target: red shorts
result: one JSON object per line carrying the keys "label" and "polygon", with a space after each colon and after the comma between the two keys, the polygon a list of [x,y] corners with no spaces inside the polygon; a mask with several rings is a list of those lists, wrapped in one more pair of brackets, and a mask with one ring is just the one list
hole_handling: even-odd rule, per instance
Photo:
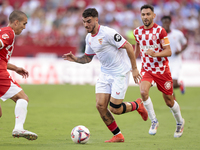
{"label": "red shorts", "polygon": [[21,91],[22,89],[18,83],[12,79],[7,71],[2,71],[4,72],[0,72],[0,98],[4,101],[12,97]]}
{"label": "red shorts", "polygon": [[154,81],[156,83],[158,90],[162,92],[167,95],[172,95],[173,93],[173,83],[171,75],[171,72],[168,70],[166,70],[163,74],[157,73],[159,74],[154,74],[150,72],[146,71],[142,68],[141,73],[140,73],[142,77],[141,81],[149,81],[151,83]]}

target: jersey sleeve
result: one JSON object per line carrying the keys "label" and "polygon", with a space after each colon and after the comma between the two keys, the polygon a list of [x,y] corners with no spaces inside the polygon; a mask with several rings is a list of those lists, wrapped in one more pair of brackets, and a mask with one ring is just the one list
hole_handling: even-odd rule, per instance
{"label": "jersey sleeve", "polygon": [[5,31],[0,31],[0,41],[2,45],[2,47],[0,47],[0,49],[1,49],[7,46],[7,45],[11,45],[13,41],[14,37],[14,35],[11,31],[7,30],[3,30]]}
{"label": "jersey sleeve", "polygon": [[88,55],[95,55],[95,53],[90,46],[88,41],[88,37],[87,35],[85,40],[86,44],[85,49],[85,54]]}
{"label": "jersey sleeve", "polygon": [[106,34],[107,41],[112,45],[117,47],[119,50],[126,42],[126,41],[118,32],[113,29],[110,29]]}
{"label": "jersey sleeve", "polygon": [[169,39],[168,39],[166,30],[163,28],[162,28],[160,33],[159,36],[159,37],[161,41],[162,46],[165,46],[170,45]]}

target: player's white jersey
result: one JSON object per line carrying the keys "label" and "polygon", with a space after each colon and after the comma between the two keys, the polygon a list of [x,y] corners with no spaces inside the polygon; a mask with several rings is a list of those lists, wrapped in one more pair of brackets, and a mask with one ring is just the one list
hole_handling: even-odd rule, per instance
{"label": "player's white jersey", "polygon": [[86,45],[85,54],[88,55],[96,55],[99,60],[101,64],[101,71],[105,73],[113,75],[120,74],[124,74],[131,70],[131,65],[130,60],[126,51],[126,49],[121,48],[126,42],[126,40],[117,32],[115,30],[105,26],[99,25],[98,33],[97,34],[92,36],[89,32],[86,37]]}
{"label": "player's white jersey", "polygon": [[170,45],[172,53],[171,57],[168,57],[169,62],[171,61],[175,61],[176,58],[176,61],[180,61],[181,63],[181,54],[177,55],[175,55],[176,50],[177,51],[180,51],[183,44],[184,46],[187,42],[187,41],[182,32],[176,29],[172,29],[170,33],[168,33],[168,38],[170,42]]}

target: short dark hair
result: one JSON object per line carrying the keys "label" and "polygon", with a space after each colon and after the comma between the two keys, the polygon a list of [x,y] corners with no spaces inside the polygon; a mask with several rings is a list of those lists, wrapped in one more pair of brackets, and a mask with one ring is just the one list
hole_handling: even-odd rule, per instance
{"label": "short dark hair", "polygon": [[172,18],[171,20],[171,16],[163,16],[161,19],[162,22],[164,19],[169,19],[171,23]]}
{"label": "short dark hair", "polygon": [[25,18],[23,17],[27,17],[27,15],[23,12],[19,10],[14,10],[9,16],[9,22],[12,23],[16,20],[21,21]]}
{"label": "short dark hair", "polygon": [[154,11],[154,7],[153,6],[149,4],[146,4],[142,6],[140,10],[141,12],[143,9],[147,9],[150,8],[153,13]]}
{"label": "short dark hair", "polygon": [[89,8],[87,9],[83,12],[82,17],[86,18],[89,17],[98,17],[98,11],[94,8]]}

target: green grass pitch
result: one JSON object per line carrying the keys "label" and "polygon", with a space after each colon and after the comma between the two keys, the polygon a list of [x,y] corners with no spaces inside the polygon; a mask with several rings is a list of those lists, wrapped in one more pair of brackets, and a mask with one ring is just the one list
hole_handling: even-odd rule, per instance
{"label": "green grass pitch", "polygon": [[[140,150],[195,150],[200,149],[200,116],[200,87],[187,87],[185,95],[181,95],[179,90],[175,91],[178,102],[181,107],[182,115],[186,122],[184,132],[182,137],[177,139],[173,137],[176,126],[175,120],[169,108],[165,104],[161,94],[156,87],[152,87],[150,91],[150,95],[153,102],[155,111],[160,125],[158,128],[157,134],[154,136],[149,135],[148,131],[151,123],[149,119],[145,122],[137,112],[137,111],[121,115],[114,115],[118,125],[125,138],[125,143],[104,143],[104,141],[109,139],[113,136],[102,121],[95,106],[95,87],[88,85],[71,85],[68,84],[64,85],[21,85],[25,92],[29,97],[30,101],[28,107],[28,113],[24,128],[38,134],[38,139],[34,141],[29,141],[23,138],[13,138],[11,134],[14,126],[14,111],[15,103],[9,99],[5,102],[0,101],[2,107],[3,115],[0,119],[0,150],[11,150],[15,149],[24,150],[131,150],[135,149]],[[76,144],[72,142],[70,135],[72,128],[78,125],[84,125],[89,129],[91,134],[89,142],[86,144]],[[133,101],[140,96],[139,87],[129,87],[124,101]]]}

